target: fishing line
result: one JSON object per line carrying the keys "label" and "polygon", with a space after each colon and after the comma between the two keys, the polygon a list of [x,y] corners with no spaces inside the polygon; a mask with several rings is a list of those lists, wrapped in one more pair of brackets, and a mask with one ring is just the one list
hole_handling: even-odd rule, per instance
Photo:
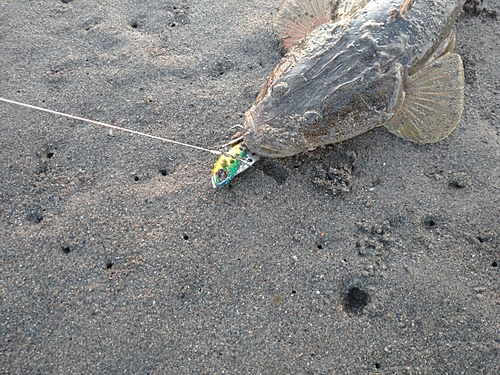
{"label": "fishing line", "polygon": [[202,151],[208,152],[212,154],[219,155],[223,154],[223,152],[209,149],[173,140],[156,136],[141,132],[113,125],[80,117],[39,107],[32,105],[19,102],[3,98],[0,97],[0,101],[41,111],[85,122],[104,127],[108,128],[122,131],[158,140],[169,143],[175,144],[181,146],[192,148],[197,150]]}

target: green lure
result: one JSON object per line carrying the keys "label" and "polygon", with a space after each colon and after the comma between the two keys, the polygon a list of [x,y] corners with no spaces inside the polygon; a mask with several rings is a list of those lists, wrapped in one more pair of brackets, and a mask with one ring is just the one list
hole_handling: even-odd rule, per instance
{"label": "green lure", "polygon": [[249,168],[258,159],[258,155],[251,153],[242,142],[232,147],[226,152],[224,154],[220,155],[212,170],[212,184],[215,189],[227,185],[232,178],[243,171]]}

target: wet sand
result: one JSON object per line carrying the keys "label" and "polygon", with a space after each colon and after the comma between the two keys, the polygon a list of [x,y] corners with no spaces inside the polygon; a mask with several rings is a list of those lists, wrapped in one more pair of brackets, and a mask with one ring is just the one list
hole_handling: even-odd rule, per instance
{"label": "wet sand", "polygon": [[[500,68],[498,1],[486,0],[482,8],[471,9],[459,18],[456,50],[463,57],[466,75],[466,102],[463,118],[453,135],[438,144],[418,147],[379,128],[352,140],[286,159],[264,159],[220,190],[211,189],[210,172],[215,159],[212,155],[1,103],[0,235],[1,243],[0,373],[8,374],[104,373],[149,374],[492,374],[500,372],[500,255]],[[269,32],[281,0],[235,1],[35,1],[0,1],[0,96],[210,148],[224,144],[232,134],[228,127],[242,123],[243,115],[281,55],[277,42]]]}

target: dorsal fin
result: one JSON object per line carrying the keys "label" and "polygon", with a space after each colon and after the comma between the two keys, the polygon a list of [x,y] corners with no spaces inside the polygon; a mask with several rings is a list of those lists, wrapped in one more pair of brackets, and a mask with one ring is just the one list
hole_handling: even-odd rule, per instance
{"label": "dorsal fin", "polygon": [[296,43],[303,38],[308,35],[315,29],[323,24],[331,21],[338,22],[347,19],[352,18],[358,14],[371,0],[286,0],[282,5],[279,10],[273,25],[274,32],[281,41],[283,46],[287,48]]}
{"label": "dorsal fin", "polygon": [[280,8],[274,22],[274,32],[280,39],[284,47],[289,47],[311,33],[315,29],[321,25],[331,20],[332,7],[331,0],[286,0]]}

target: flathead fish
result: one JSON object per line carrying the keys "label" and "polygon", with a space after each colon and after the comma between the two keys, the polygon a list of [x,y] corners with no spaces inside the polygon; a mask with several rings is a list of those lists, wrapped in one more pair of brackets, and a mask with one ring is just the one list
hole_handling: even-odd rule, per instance
{"label": "flathead fish", "polygon": [[464,102],[464,76],[462,60],[459,55],[453,52],[455,39],[455,23],[465,1],[459,0],[288,0],[281,7],[275,21],[274,30],[288,51],[272,72],[244,119],[244,143],[251,152],[268,157],[286,157],[324,145],[343,141],[383,125],[395,135],[420,144],[437,142],[445,138],[454,130],[461,118]]}

